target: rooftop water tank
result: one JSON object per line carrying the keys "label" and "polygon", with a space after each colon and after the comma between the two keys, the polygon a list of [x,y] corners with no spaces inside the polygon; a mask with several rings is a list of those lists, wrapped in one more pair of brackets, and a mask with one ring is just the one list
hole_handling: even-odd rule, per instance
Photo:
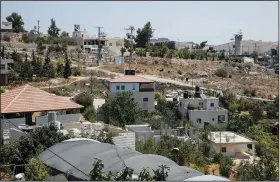
{"label": "rooftop water tank", "polygon": [[56,112],[52,111],[53,112],[48,112],[48,123],[54,122],[57,121],[57,117]]}

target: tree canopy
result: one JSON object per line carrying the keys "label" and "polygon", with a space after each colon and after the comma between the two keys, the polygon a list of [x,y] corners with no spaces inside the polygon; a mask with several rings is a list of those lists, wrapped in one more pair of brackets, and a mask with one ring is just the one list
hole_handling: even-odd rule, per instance
{"label": "tree canopy", "polygon": [[52,17],[51,22],[51,24],[49,28],[48,29],[48,33],[50,36],[57,37],[59,36],[59,31],[62,30],[58,28],[54,19]]}
{"label": "tree canopy", "polygon": [[8,22],[12,22],[12,27],[16,33],[20,33],[25,31],[24,28],[24,22],[21,16],[22,15],[18,15],[20,14],[13,12],[15,13],[13,13],[10,15],[6,17],[6,19]]}
{"label": "tree canopy", "polygon": [[102,108],[104,113],[104,119],[106,123],[117,125],[123,127],[126,125],[135,123],[136,120],[139,116],[139,110],[137,106],[137,104],[132,97],[132,93],[130,92],[124,92],[120,93],[117,93],[115,97],[107,100],[105,104],[104,104]]}
{"label": "tree canopy", "polygon": [[135,38],[136,46],[137,47],[146,48],[147,45],[151,37],[152,39],[153,35],[153,30],[150,22],[147,22],[142,29],[138,28],[137,33],[136,40]]}

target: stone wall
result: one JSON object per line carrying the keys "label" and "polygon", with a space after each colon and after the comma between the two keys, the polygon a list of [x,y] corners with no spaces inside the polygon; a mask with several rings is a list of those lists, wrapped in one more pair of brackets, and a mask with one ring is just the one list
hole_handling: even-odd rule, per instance
{"label": "stone wall", "polygon": [[16,42],[14,41],[18,42],[22,42],[22,36],[23,34],[22,33],[18,33],[6,32],[1,32],[1,40],[3,40],[3,37],[6,36],[10,37],[10,41],[12,42]]}

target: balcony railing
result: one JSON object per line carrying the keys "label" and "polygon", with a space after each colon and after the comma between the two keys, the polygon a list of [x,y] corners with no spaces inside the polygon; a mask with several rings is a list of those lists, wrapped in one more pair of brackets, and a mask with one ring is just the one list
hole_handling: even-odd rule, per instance
{"label": "balcony railing", "polygon": [[139,88],[139,92],[153,92],[154,90],[154,83],[140,83]]}

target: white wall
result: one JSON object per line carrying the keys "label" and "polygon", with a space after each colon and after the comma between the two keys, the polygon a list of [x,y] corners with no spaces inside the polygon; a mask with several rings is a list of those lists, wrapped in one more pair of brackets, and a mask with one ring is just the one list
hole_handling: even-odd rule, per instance
{"label": "white wall", "polygon": [[135,136],[136,134],[136,141],[144,141],[150,138],[153,138],[154,136],[154,132],[152,131],[149,131],[145,132],[136,132]]}
{"label": "white wall", "polygon": [[[225,110],[215,110],[217,111],[211,110],[191,110],[189,111],[188,112],[189,116],[189,120],[194,126],[198,126],[200,128],[204,128],[204,122],[207,122],[212,125],[219,128],[223,127],[227,127],[226,126],[228,122],[228,112]],[[224,115],[225,117],[225,123],[218,123],[218,116],[220,115]],[[199,118],[201,119],[201,123],[197,123],[197,119]],[[214,122],[213,120],[214,118]]]}
{"label": "white wall", "polygon": [[[110,86],[110,91],[113,92],[121,92],[128,91],[135,92],[139,92],[139,83],[111,83]],[[123,85],[125,86],[125,90],[121,90],[121,86]],[[120,86],[120,90],[116,90],[117,85],[118,86]],[[133,90],[133,86],[135,86],[135,90]]]}
{"label": "white wall", "polygon": [[[187,108],[189,104],[198,105],[201,103],[203,103],[203,107],[200,109],[205,110],[219,110],[219,99],[217,98],[208,98],[204,99],[198,98],[191,98],[183,99],[185,98],[180,98],[179,101],[179,110],[181,113],[183,118],[186,118],[186,116],[188,112]],[[214,103],[214,107],[211,107],[211,103]]]}
{"label": "white wall", "polygon": [[[137,102],[138,103],[138,107],[144,110],[148,110],[146,111],[151,112],[154,110],[154,103],[155,93],[153,92],[132,92],[132,97],[134,98],[135,102]],[[116,92],[108,92],[108,96],[111,98],[115,96],[118,93]],[[148,98],[148,102],[144,102],[143,99],[144,98]]]}
{"label": "white wall", "polygon": [[131,132],[127,133],[120,133],[119,136],[113,137],[113,141],[116,146],[123,148],[128,148],[134,151],[135,151],[135,134],[134,132]]}

